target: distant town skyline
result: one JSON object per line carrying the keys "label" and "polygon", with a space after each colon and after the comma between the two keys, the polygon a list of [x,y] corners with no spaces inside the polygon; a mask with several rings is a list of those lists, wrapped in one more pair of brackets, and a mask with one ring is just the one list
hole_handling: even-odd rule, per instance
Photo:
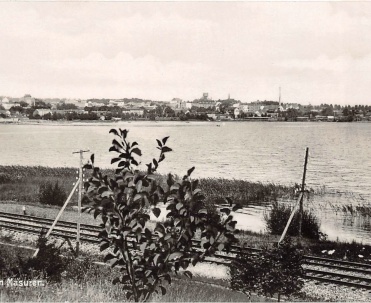
{"label": "distant town skyline", "polygon": [[115,99],[124,97],[166,101],[176,98],[187,100],[199,99],[205,91],[213,100],[232,98],[246,102],[261,100],[279,100],[279,87],[282,88],[281,99],[282,103],[360,105],[371,104],[371,40],[369,34],[371,27],[371,3],[367,2],[0,2],[0,17],[2,21],[0,32],[0,95],[18,97],[28,94],[38,98],[72,98],[81,99],[100,98]]}

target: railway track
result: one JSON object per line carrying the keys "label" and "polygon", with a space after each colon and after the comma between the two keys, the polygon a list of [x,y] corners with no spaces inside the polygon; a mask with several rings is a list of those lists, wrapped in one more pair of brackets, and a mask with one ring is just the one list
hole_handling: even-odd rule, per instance
{"label": "railway track", "polygon": [[[343,285],[356,288],[362,288],[371,290],[371,264],[358,263],[340,260],[337,260],[306,255],[304,258],[305,275],[307,279],[319,281],[323,283],[329,283]],[[40,234],[41,230],[47,230],[53,222],[53,220],[31,216],[8,213],[0,212],[0,228],[24,233],[35,234]],[[59,221],[50,236],[65,238],[72,240],[76,240],[76,228],[77,224],[73,222],[63,221]],[[81,241],[95,244],[100,243],[97,235],[101,228],[95,225],[81,224],[81,233],[80,231]],[[241,251],[241,248],[233,245],[231,250],[228,254],[223,252],[215,255],[217,257],[205,260],[217,264],[227,264],[234,260],[237,253]],[[252,248],[243,248],[252,253],[259,253],[260,249]],[[200,241],[194,240],[194,250],[200,249]]]}

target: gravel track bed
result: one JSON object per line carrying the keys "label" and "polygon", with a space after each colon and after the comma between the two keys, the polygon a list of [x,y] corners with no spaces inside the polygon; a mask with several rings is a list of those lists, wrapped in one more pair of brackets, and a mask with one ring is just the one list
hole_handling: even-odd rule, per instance
{"label": "gravel track bed", "polygon": [[[313,301],[342,302],[371,302],[371,294],[369,290],[358,288],[342,286],[334,284],[326,283],[310,280],[306,280],[303,288],[301,291],[303,298],[308,298],[309,300]],[[303,301],[303,299],[298,300]]]}

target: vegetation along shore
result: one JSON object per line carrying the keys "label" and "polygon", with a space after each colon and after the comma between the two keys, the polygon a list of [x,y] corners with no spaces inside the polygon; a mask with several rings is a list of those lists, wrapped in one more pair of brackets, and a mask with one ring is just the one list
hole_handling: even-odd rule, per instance
{"label": "vegetation along shore", "polygon": [[[0,212],[21,213],[25,204],[27,215],[54,219],[66,197],[76,181],[77,168],[56,168],[36,166],[0,166]],[[255,248],[274,247],[291,212],[291,208],[276,202],[285,199],[295,199],[295,188],[291,186],[215,178],[199,179],[199,186],[205,196],[206,206],[211,211],[215,211],[214,205],[222,206],[226,203],[225,196],[245,206],[252,205],[272,205],[265,215],[266,227],[266,232],[258,233],[244,231],[237,235],[240,242]],[[69,258],[69,263],[64,263],[64,269],[60,281],[47,283],[48,295],[42,295],[40,289],[33,289],[31,295],[21,291],[14,292],[10,287],[1,293],[5,300],[27,301],[33,298],[38,298],[43,301],[54,300],[64,300],[115,301],[125,299],[119,288],[112,287],[109,281],[103,282],[102,278],[113,275],[109,270],[105,271],[91,264],[93,259],[103,260],[97,253],[87,253],[85,262],[90,265],[85,268]],[[165,296],[152,297],[151,301],[184,301],[243,301],[247,298],[242,293],[229,290],[229,279],[226,275],[222,280],[197,274],[193,280],[175,280]],[[327,257],[357,261],[368,262],[367,256],[371,256],[371,247],[353,242],[347,243],[328,241],[320,231],[320,224],[310,212],[304,212],[304,232],[309,236],[301,242],[300,250],[306,254],[323,256],[325,250]],[[341,298],[351,300],[350,296],[340,295],[347,292],[339,288],[337,297],[331,295],[332,290],[325,285],[320,286],[307,281],[291,300],[306,301],[328,300],[335,301]],[[18,260],[28,260],[30,253],[18,248],[11,248],[4,246],[1,253],[0,260],[3,264],[7,264],[10,256],[21,256]],[[36,241],[22,238],[11,232],[2,232],[1,241],[30,245]],[[76,209],[77,199],[75,196],[61,219],[74,222],[78,221],[78,215]],[[298,223],[296,215],[292,227],[288,233],[297,241],[295,230]],[[83,213],[81,223],[92,224],[91,215]],[[352,297],[357,300],[366,301],[370,298],[362,292]],[[167,176],[157,174],[156,178],[161,185],[165,187]],[[266,297],[261,297],[250,294],[250,300],[257,301],[268,301]],[[115,171],[107,169],[101,173],[112,176]],[[192,291],[195,287],[208,296],[196,294]],[[82,278],[76,282],[76,271]],[[359,260],[360,254],[364,255],[365,259]]]}

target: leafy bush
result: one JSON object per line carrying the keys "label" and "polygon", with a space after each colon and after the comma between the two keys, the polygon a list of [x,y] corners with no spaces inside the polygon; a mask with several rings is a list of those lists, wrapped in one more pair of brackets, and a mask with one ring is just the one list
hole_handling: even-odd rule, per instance
{"label": "leafy bush", "polygon": [[9,183],[14,181],[14,177],[13,179],[12,176],[10,174],[6,173],[0,173],[0,184]]}
{"label": "leafy bush", "polygon": [[37,278],[44,278],[51,282],[60,282],[62,278],[62,273],[66,270],[69,263],[70,259],[61,256],[60,248],[56,247],[54,243],[49,243],[42,233],[38,239],[37,243],[37,247],[39,251],[36,257],[32,257],[24,261],[20,260],[20,269],[22,274],[29,278],[34,278],[36,274]]}
{"label": "leafy bush", "polygon": [[[271,211],[264,214],[264,218],[266,225],[267,229],[271,234],[280,235],[284,230],[292,211],[292,207],[282,204],[277,203],[279,202],[273,202]],[[302,219],[302,235],[307,238],[312,239],[318,240],[325,236],[320,230],[320,224],[318,218],[313,214],[307,210],[304,209]],[[288,235],[293,236],[298,236],[299,226],[299,213],[300,212],[296,211],[287,232]]]}
{"label": "leafy bush", "polygon": [[[165,186],[161,186],[157,180],[155,173],[159,165],[165,158],[165,154],[173,150],[166,145],[168,137],[156,141],[160,152],[158,159],[153,159],[147,166],[147,172],[142,172],[137,169],[139,162],[138,158],[142,155],[137,142],[132,143],[127,140],[128,130],[114,129],[109,131],[115,135],[110,151],[117,153],[110,163],[117,163],[117,168],[113,179],[103,175],[98,167],[94,167],[94,154],[91,158],[91,163],[84,168],[93,168],[92,176],[84,185],[86,194],[92,204],[85,209],[94,213],[95,218],[100,215],[102,220],[100,236],[100,251],[109,250],[103,261],[109,262],[112,267],[119,267],[121,272],[120,276],[114,279],[113,284],[120,284],[128,299],[147,301],[153,293],[160,292],[163,296],[166,292],[163,282],[171,283],[170,273],[177,273],[182,270],[185,276],[192,277],[192,273],[186,270],[190,264],[194,265],[201,261],[207,256],[213,255],[217,250],[229,249],[231,244],[237,242],[234,234],[236,222],[230,214],[240,208],[229,199],[230,207],[226,207],[220,210],[225,215],[210,218],[207,209],[203,208],[204,202],[204,197],[198,187],[198,180],[192,180],[191,175],[195,167],[188,170],[186,174],[179,182],[169,173]],[[148,228],[147,224],[150,218],[145,209],[150,208],[153,214],[158,218],[162,210],[157,206],[160,201],[164,202],[168,211],[165,222],[157,222],[154,230]],[[200,237],[200,250],[195,250],[192,241],[197,233]]]}
{"label": "leafy bush", "polygon": [[231,285],[232,289],[241,291],[250,296],[252,291],[262,295],[271,295],[278,294],[278,301],[281,295],[290,296],[299,292],[303,285],[304,271],[302,267],[303,259],[303,253],[293,246],[289,237],[281,245],[272,249],[264,248],[260,254],[253,255],[250,253],[242,252],[238,254],[236,260],[232,262],[230,269],[231,271]]}
{"label": "leafy bush", "polygon": [[56,247],[53,243],[47,243],[47,240],[42,233],[37,242],[37,247],[39,250],[38,255],[34,258],[30,253],[30,251],[20,253],[20,251],[13,247],[0,250],[0,270],[4,277],[27,279],[46,279],[50,282],[60,282],[62,278],[62,274],[66,269],[71,260],[70,258],[62,257],[61,255],[60,248]]}
{"label": "leafy bush", "polygon": [[51,182],[47,182],[40,185],[39,192],[39,197],[40,203],[45,204],[62,206],[66,200],[67,196],[66,192],[65,191],[61,186],[60,188],[58,181],[57,181],[54,186]]}

